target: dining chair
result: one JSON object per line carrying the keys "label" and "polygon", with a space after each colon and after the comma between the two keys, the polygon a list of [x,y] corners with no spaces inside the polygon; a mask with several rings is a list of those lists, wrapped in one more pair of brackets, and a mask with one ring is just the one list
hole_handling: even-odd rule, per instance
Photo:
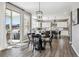
{"label": "dining chair", "polygon": [[58,35],[57,31],[51,31],[54,39],[57,39],[57,35]]}
{"label": "dining chair", "polygon": [[34,41],[33,36],[35,33],[28,33],[27,36],[29,40],[28,43],[28,48],[31,43],[31,47],[32,46]]}
{"label": "dining chair", "polygon": [[40,34],[36,34],[32,36],[34,41],[33,42],[33,52],[35,50],[39,50],[39,52],[41,52],[42,44],[41,35]]}
{"label": "dining chair", "polygon": [[[45,38],[44,43],[45,48],[46,46],[46,44],[49,43],[51,49],[52,47],[52,42],[53,36],[50,31],[46,31],[45,33],[45,37],[43,38]],[[49,40],[46,40],[47,39]]]}
{"label": "dining chair", "polygon": [[28,33],[27,35],[29,40],[28,43],[28,48],[31,43],[32,48],[33,46],[32,52],[34,52],[34,50],[39,50],[41,53],[41,48],[40,48],[42,43],[40,44],[39,42],[41,38],[42,37],[38,34],[32,33]]}

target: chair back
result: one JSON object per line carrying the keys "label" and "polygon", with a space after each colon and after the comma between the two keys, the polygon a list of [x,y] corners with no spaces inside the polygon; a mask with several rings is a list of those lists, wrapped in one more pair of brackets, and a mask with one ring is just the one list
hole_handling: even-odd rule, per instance
{"label": "chair back", "polygon": [[46,37],[50,37],[50,31],[46,31],[45,34]]}
{"label": "chair back", "polygon": [[27,35],[29,40],[33,40],[33,35],[36,33],[28,33]]}
{"label": "chair back", "polygon": [[46,31],[45,34],[45,38],[49,38],[49,42],[52,42],[53,36],[51,32],[52,31]]}

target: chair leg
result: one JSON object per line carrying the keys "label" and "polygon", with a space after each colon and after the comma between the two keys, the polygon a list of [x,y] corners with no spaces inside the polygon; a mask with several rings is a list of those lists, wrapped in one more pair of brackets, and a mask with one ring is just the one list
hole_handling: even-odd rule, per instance
{"label": "chair leg", "polygon": [[41,54],[41,47],[40,49],[39,47],[40,51],[39,51]]}
{"label": "chair leg", "polygon": [[51,42],[49,42],[50,48],[52,48],[52,46]]}
{"label": "chair leg", "polygon": [[46,49],[46,42],[44,42],[44,46]]}
{"label": "chair leg", "polygon": [[28,42],[28,46],[29,48],[30,41]]}
{"label": "chair leg", "polygon": [[32,52],[34,52],[34,48],[35,50],[34,45],[33,43],[33,48]]}

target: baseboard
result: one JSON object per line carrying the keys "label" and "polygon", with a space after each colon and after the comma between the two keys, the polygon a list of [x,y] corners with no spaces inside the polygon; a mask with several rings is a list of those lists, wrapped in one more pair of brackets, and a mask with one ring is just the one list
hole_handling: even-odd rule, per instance
{"label": "baseboard", "polygon": [[71,45],[73,49],[79,58],[79,53],[78,53],[73,45]]}

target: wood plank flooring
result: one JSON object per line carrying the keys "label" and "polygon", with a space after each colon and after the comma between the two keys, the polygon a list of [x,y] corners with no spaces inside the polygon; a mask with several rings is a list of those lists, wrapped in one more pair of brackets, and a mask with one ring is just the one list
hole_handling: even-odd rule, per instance
{"label": "wood plank flooring", "polygon": [[51,50],[49,44],[46,45],[46,50],[44,50],[40,53],[41,52],[37,51],[32,52],[32,47],[27,48],[27,44],[21,47],[18,47],[5,50],[0,52],[0,57],[77,57],[76,53],[74,51],[69,43],[69,39],[67,38],[64,38],[60,39],[53,39],[52,45],[52,49]]}

